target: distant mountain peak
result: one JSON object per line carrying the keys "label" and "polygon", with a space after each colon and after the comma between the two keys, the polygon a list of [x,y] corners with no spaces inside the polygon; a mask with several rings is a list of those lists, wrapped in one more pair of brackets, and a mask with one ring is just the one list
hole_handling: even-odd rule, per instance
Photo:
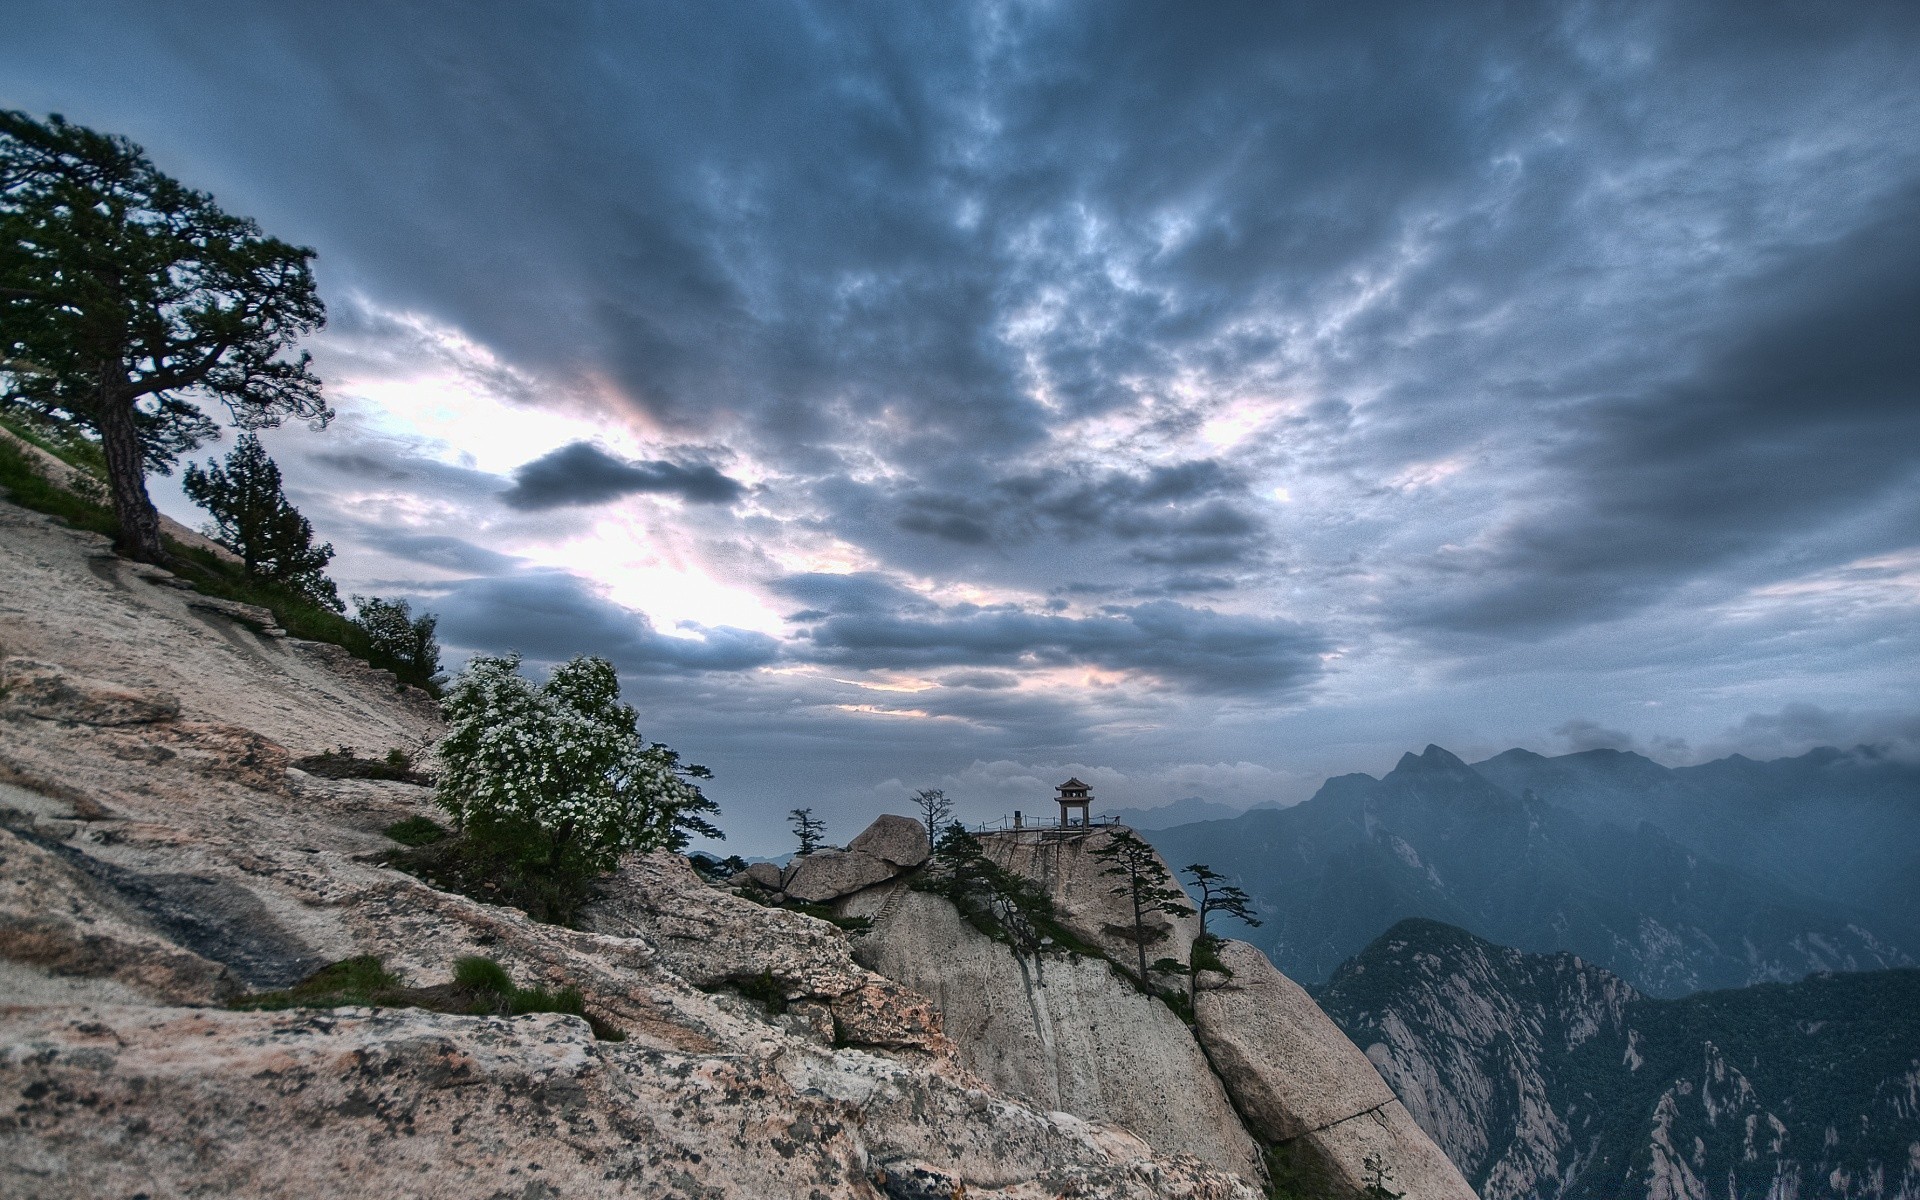
{"label": "distant mountain peak", "polygon": [[1388,777],[1404,774],[1464,773],[1472,774],[1471,768],[1460,758],[1436,744],[1429,744],[1418,757],[1410,752],[1404,754]]}

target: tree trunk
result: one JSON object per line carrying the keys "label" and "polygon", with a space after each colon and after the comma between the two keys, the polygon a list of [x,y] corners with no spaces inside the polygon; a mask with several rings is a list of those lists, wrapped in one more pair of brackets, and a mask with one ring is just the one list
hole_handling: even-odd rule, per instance
{"label": "tree trunk", "polygon": [[156,564],[162,561],[158,515],[144,484],[144,466],[132,400],[122,398],[103,373],[97,412],[113,507],[121,529],[114,549],[125,557]]}
{"label": "tree trunk", "polygon": [[1138,954],[1140,985],[1143,991],[1151,993],[1151,987],[1148,975],[1145,948],[1146,941],[1144,919],[1139,897],[1141,884],[1136,876],[1133,883],[1133,903],[1135,926],[1135,937]]}

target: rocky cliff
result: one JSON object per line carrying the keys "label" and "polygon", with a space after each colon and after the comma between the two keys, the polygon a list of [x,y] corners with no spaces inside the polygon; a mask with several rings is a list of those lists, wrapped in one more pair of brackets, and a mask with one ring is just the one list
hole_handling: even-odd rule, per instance
{"label": "rocky cliff", "polygon": [[[1001,1093],[964,1066],[930,1000],[857,964],[834,925],[717,891],[671,855],[629,862],[579,931],[534,923],[516,911],[448,894],[382,865],[390,824],[429,812],[425,789],[401,782],[321,778],[291,767],[295,758],[334,746],[417,749],[437,735],[430,705],[336,654],[201,606],[162,574],[113,559],[94,540],[0,503],[0,1056],[0,1193],[12,1197],[259,1195],[786,1197],[1112,1196],[1256,1199],[1258,1190],[1226,1164],[1159,1152],[1136,1134]],[[521,987],[577,988],[608,1041],[574,1015],[467,1016],[406,1007],[231,1011],[228,1001],[296,983],[324,965],[369,955],[425,996],[468,954],[494,958]]]}
{"label": "rocky cliff", "polygon": [[1910,1200],[1920,1191],[1920,971],[1904,970],[1825,976],[1666,1000],[1643,997],[1616,976],[1567,954],[1526,955],[1434,921],[1407,921],[1391,930],[1337,972],[1321,997],[1328,1011],[1375,1062],[1421,1126],[1445,1149],[1487,1200],[1534,1197],[1768,1200],[1815,1196]]}
{"label": "rocky cliff", "polygon": [[[1134,961],[1134,946],[1123,933],[1132,917],[1095,853],[1113,831],[1028,831],[983,835],[983,849],[997,864],[1040,884],[1055,903],[1055,915],[1079,952],[1057,949],[1024,954],[969,924],[947,900],[898,882],[857,890],[838,901],[841,912],[874,922],[855,952],[863,963],[936,1001],[963,1062],[997,1087],[1030,1102],[1126,1127],[1162,1152],[1193,1155],[1256,1178],[1271,1170],[1277,1195],[1354,1195],[1376,1182],[1423,1200],[1469,1200],[1474,1194],[1451,1162],[1416,1125],[1371,1064],[1303,990],[1284,977],[1253,946],[1228,941],[1218,951],[1224,971],[1204,971],[1197,982],[1191,1017],[1139,989],[1119,965]],[[1162,918],[1150,954],[1188,961],[1199,928],[1194,918]]]}

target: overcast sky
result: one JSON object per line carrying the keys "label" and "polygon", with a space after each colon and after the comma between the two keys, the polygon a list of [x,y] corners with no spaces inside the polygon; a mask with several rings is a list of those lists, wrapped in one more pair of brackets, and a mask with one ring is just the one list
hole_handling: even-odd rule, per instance
{"label": "overcast sky", "polygon": [[[449,659],[514,648],[543,663],[588,651],[616,661],[647,732],[709,766],[738,851],[784,850],[780,813],[811,804],[841,841],[918,786],[944,786],[973,819],[1040,807],[1069,771],[1113,803],[1298,801],[1330,773],[1385,770],[1404,749],[1636,748],[1668,763],[1868,740],[1915,746],[1920,726],[1920,10],[1912,4],[784,4],[14,3],[0,39],[0,104],[131,135],[163,169],[316,252],[331,324],[310,345],[339,417],[328,431],[269,434],[296,501],[337,549],[341,590],[411,597],[439,615]],[[195,520],[169,480],[155,481],[163,508]]]}

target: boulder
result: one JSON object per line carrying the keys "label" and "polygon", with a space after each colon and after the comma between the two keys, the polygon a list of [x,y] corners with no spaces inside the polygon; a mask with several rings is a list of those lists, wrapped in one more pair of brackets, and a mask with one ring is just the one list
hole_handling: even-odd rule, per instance
{"label": "boulder", "polygon": [[1329,1170],[1356,1190],[1367,1185],[1367,1158],[1375,1155],[1393,1171],[1394,1189],[1425,1200],[1475,1200],[1475,1194],[1460,1173],[1416,1125],[1370,1062],[1300,986],[1278,971],[1257,948],[1243,942],[1224,941],[1218,951],[1232,977],[1198,991],[1195,1001],[1195,1034],[1252,1133],[1274,1143],[1306,1137]]}
{"label": "boulder", "polygon": [[768,862],[757,862],[749,865],[746,870],[735,876],[731,882],[738,884],[750,883],[767,891],[777,891],[781,889],[782,875],[781,868],[776,864]]}
{"label": "boulder", "polygon": [[784,888],[788,896],[804,902],[823,903],[890,879],[896,873],[894,868],[880,859],[861,851],[821,850],[797,860],[790,869]]}
{"label": "boulder", "polygon": [[926,827],[915,818],[886,814],[879,817],[849,844],[849,851],[863,852],[902,869],[912,868],[925,862],[930,855]]}

